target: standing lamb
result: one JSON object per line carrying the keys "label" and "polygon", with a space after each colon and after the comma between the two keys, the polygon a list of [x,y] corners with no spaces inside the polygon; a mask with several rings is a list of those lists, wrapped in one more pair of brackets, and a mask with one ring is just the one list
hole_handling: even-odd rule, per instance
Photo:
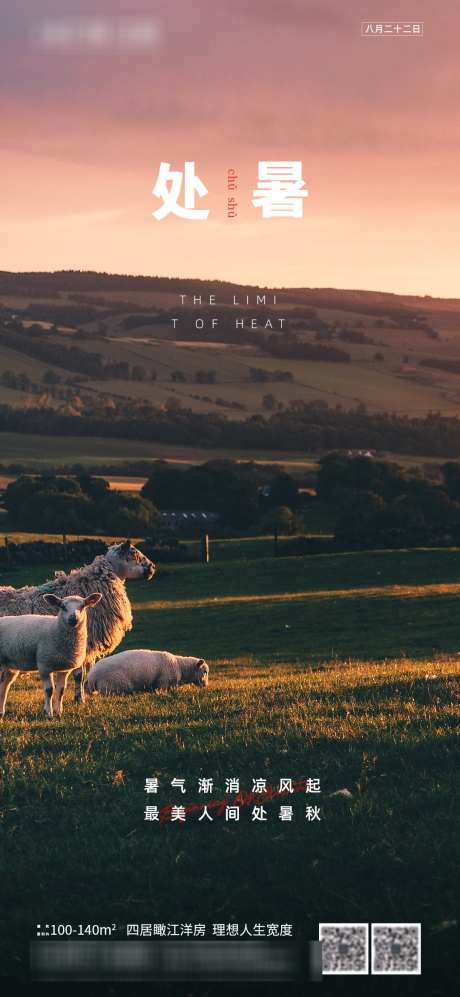
{"label": "standing lamb", "polygon": [[98,662],[89,674],[86,686],[89,693],[99,692],[105,695],[113,693],[124,694],[168,688],[186,684],[193,684],[203,687],[208,686],[209,666],[202,658],[176,655],[166,651],[139,649],[125,651],[108,657]]}
{"label": "standing lamb", "polygon": [[[0,665],[2,669],[0,673],[0,717],[4,716],[9,689],[20,673],[38,670],[44,689],[44,712],[49,719],[53,717],[53,692],[55,696],[54,706],[58,717],[62,716],[62,701],[68,677],[72,670],[83,667],[87,650],[87,609],[96,605],[101,599],[101,593],[95,592],[85,598],[78,596],[69,596],[62,599],[53,594],[45,594],[43,599],[57,610],[57,617],[46,615],[31,614],[20,616],[8,616],[0,619]],[[56,673],[56,689],[54,689],[54,673]]]}
{"label": "standing lamb", "polygon": [[[57,572],[55,578],[40,586],[28,586],[18,589],[9,586],[0,588],[0,616],[43,613],[43,594],[52,593],[62,598],[69,595],[86,596],[96,589],[101,592],[103,597],[95,612],[90,615],[88,622],[88,638],[86,658],[83,667],[74,671],[75,687],[75,699],[77,703],[84,701],[83,681],[86,668],[90,667],[100,658],[114,651],[132,626],[132,612],[125,585],[126,580],[142,578],[152,579],[156,570],[155,565],[128,541],[112,545],[104,555],[98,555],[91,564],[84,566],[69,573]],[[56,609],[50,607],[49,612],[54,614]]]}

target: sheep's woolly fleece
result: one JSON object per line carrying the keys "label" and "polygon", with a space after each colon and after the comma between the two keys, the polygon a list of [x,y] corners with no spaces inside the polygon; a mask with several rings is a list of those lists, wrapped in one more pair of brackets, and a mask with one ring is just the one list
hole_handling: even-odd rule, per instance
{"label": "sheep's woolly fleece", "polygon": [[88,615],[88,642],[86,662],[90,666],[101,657],[109,654],[118,647],[126,632],[132,628],[132,613],[124,582],[115,575],[104,555],[99,555],[93,562],[69,573],[57,572],[54,580],[49,581],[40,586],[27,586],[19,589],[9,586],[0,588],[0,616],[10,615],[35,614],[56,615],[56,611],[45,602],[42,596],[50,591],[61,597],[76,594],[85,597],[96,591],[101,592],[102,600]]}

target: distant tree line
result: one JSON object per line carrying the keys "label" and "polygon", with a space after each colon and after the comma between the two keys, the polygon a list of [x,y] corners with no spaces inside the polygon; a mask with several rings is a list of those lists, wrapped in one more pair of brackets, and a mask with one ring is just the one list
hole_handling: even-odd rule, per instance
{"label": "distant tree line", "polygon": [[38,530],[42,532],[65,533],[98,532],[112,534],[145,534],[151,532],[158,523],[158,513],[148,498],[110,490],[108,481],[84,474],[76,478],[63,477],[50,474],[43,474],[38,476],[22,476],[7,485],[4,494],[4,504],[11,524],[22,529]]}
{"label": "distant tree line", "polygon": [[43,390],[42,386],[32,382],[27,373],[20,371],[14,371],[7,369],[0,374],[0,384],[4,387],[23,392],[35,393]]}
{"label": "distant tree line", "polygon": [[[385,318],[399,325],[427,324],[423,312],[423,299],[383,292],[356,291],[339,289],[314,289],[302,287],[277,289],[215,280],[201,280],[193,278],[172,278],[160,276],[136,276],[128,274],[111,274],[103,272],[62,270],[54,272],[32,272],[18,273],[4,271],[0,273],[0,293],[33,297],[49,297],[73,293],[134,291],[180,293],[209,295],[216,294],[217,300],[231,300],[234,294],[238,295],[277,291],[280,301],[301,307],[335,309]],[[430,296],[426,294],[425,299],[430,302]]]}
{"label": "distant tree line", "polygon": [[194,377],[195,383],[200,384],[211,384],[216,383],[217,379],[217,372],[212,369],[208,370],[196,370]]}
{"label": "distant tree line", "polygon": [[[264,384],[269,381],[285,383],[294,381],[294,376],[290,370],[267,370],[263,367],[249,367],[249,380],[256,384]],[[193,376],[194,384],[217,384],[217,370],[196,370]],[[188,379],[185,370],[172,370],[170,374],[170,380],[179,384],[185,384]]]}
{"label": "distant tree line", "polygon": [[63,379],[52,369],[48,369],[44,371],[41,379],[41,383],[32,381],[26,372],[22,371],[14,371],[7,369],[0,374],[0,384],[4,387],[29,394],[43,396],[44,400],[50,395],[71,402],[76,398],[74,390],[70,386],[70,379],[68,379],[68,384],[58,388]]}
{"label": "distant tree line", "polygon": [[0,431],[65,436],[97,436],[214,447],[275,450],[300,450],[306,452],[322,452],[340,449],[368,449],[428,456],[455,457],[460,453],[460,419],[455,416],[443,416],[438,413],[415,417],[386,413],[369,413],[363,405],[347,411],[338,406],[333,408],[320,401],[291,401],[283,409],[266,415],[258,414],[243,420],[232,420],[217,412],[196,412],[184,407],[176,399],[174,406],[156,407],[146,400],[111,399],[109,408],[102,407],[102,399],[97,397],[92,401],[88,399],[81,415],[50,408],[31,409],[0,405]]}
{"label": "distant tree line", "polygon": [[288,331],[284,334],[273,334],[268,337],[263,347],[264,351],[275,357],[307,360],[312,361],[334,363],[347,363],[351,362],[351,356],[348,352],[338,348],[315,343],[305,342],[292,332]]}
{"label": "distant tree line", "polygon": [[288,474],[263,468],[253,463],[239,463],[226,460],[215,460],[183,470],[159,462],[142,488],[142,495],[148,499],[160,510],[177,510],[185,506],[186,510],[218,513],[221,525],[242,531],[255,526],[273,528],[276,516],[280,517],[280,509],[285,509],[280,518],[291,528],[294,522],[299,525],[293,514],[300,507],[301,499],[297,482]]}
{"label": "distant tree line", "polygon": [[419,361],[419,366],[442,370],[448,372],[458,374],[460,373],[460,360],[458,360],[447,358],[439,358],[429,357],[431,358],[426,358]]}
{"label": "distant tree line", "polygon": [[438,480],[431,480],[421,476],[419,471],[405,470],[396,464],[362,457],[348,458],[340,454],[330,454],[321,460],[318,478],[318,498],[336,510],[337,516],[335,531],[336,541],[342,545],[375,547],[379,546],[396,547],[426,544],[460,544],[460,463],[449,462],[441,466]]}
{"label": "distant tree line", "polygon": [[23,313],[24,317],[29,317],[40,321],[49,322],[56,325],[63,325],[76,326],[85,324],[103,317],[100,308],[95,307],[93,303],[71,303],[33,302],[26,307]]}
{"label": "distant tree line", "polygon": [[158,510],[167,511],[209,512],[216,514],[222,527],[242,531],[257,525],[283,523],[287,531],[300,524],[295,515],[301,504],[301,498],[296,481],[288,474],[249,463],[241,464],[229,461],[214,461],[184,469],[173,468],[165,462],[157,462],[139,496],[111,490],[107,481],[84,473],[72,476],[50,474],[22,475],[6,486],[4,494],[4,505],[12,527],[62,533],[95,533],[161,536],[164,528]]}
{"label": "distant tree line", "polygon": [[[132,301],[115,298],[108,298],[101,296],[89,295],[79,292],[67,293],[67,300],[73,302],[90,306],[92,308],[97,310],[97,319],[101,318],[100,308],[104,309],[112,315],[117,313],[136,312],[141,312],[145,310],[145,305],[136,304]],[[34,310],[35,306],[33,302],[29,309]]]}
{"label": "distant tree line", "polygon": [[[125,274],[111,274],[104,272],[64,270],[51,272],[41,272],[37,271],[20,273],[4,271],[0,273],[0,294],[19,294],[30,297],[51,296],[61,293],[78,292],[160,291],[206,295],[215,294],[219,297],[231,300],[232,294],[272,293],[270,288],[261,288],[246,284],[237,284],[226,281],[156,276],[148,276]],[[283,292],[283,300],[303,304],[305,296],[305,289],[296,290],[290,289]]]}
{"label": "distant tree line", "polygon": [[363,332],[357,329],[351,329],[343,328],[338,331],[338,339],[344,342],[360,345],[375,345],[375,340],[367,335]]}
{"label": "distant tree line", "polygon": [[271,382],[290,383],[294,381],[294,377],[291,371],[283,370],[267,370],[263,368],[251,367],[249,369],[249,380],[255,383],[264,383]]}
{"label": "distant tree line", "polygon": [[50,363],[65,370],[77,372],[83,376],[96,379],[121,379],[141,381],[147,379],[156,380],[156,371],[132,364],[127,361],[108,361],[100,353],[84,350],[75,345],[67,346],[55,338],[51,339],[44,337],[32,336],[20,327],[15,329],[2,326],[0,330],[0,343],[23,354],[46,363]]}

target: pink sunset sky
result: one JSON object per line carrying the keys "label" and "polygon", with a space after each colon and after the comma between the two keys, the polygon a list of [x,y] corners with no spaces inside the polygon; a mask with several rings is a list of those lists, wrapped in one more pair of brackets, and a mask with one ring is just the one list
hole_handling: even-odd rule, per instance
{"label": "pink sunset sky", "polygon": [[[457,0],[433,4],[432,0],[361,0],[182,0],[86,2],[63,0],[0,0],[0,97],[2,132],[1,270],[81,269],[222,279],[271,286],[331,286],[460,297],[460,9]],[[303,219],[262,219],[250,202],[259,160],[301,160],[310,197],[305,200]],[[187,221],[171,216],[158,223],[151,214],[160,204],[151,194],[161,160],[180,170],[189,159],[210,191],[204,205],[211,210],[207,221]],[[361,21],[424,21],[424,37],[361,37]],[[238,218],[226,218],[226,178],[229,167],[239,173]],[[133,43],[129,17],[150,18],[143,42]],[[88,44],[88,18],[99,19],[102,33]]]}

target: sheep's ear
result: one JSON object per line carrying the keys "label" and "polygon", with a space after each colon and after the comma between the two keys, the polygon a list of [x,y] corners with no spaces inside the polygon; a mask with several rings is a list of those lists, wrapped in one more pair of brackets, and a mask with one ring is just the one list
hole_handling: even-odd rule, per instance
{"label": "sheep's ear", "polygon": [[52,593],[48,593],[43,595],[44,600],[50,605],[60,607],[62,606],[62,599]]}
{"label": "sheep's ear", "polygon": [[201,669],[201,668],[205,663],[204,659],[199,659],[196,665],[197,669]]}
{"label": "sheep's ear", "polygon": [[97,605],[102,598],[102,594],[98,592],[95,592],[86,597],[84,601],[86,607],[91,607]]}
{"label": "sheep's ear", "polygon": [[128,551],[129,550],[131,546],[131,542],[129,538],[128,537],[121,545],[121,549],[124,550]]}

